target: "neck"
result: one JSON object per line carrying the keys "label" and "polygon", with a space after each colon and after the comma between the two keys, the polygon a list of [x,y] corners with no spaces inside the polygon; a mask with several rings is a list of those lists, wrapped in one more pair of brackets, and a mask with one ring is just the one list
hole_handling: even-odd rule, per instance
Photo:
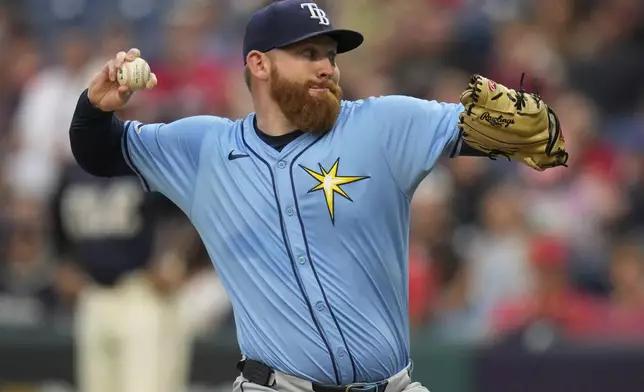
{"label": "neck", "polygon": [[270,136],[282,136],[298,129],[288,121],[276,103],[269,101],[254,100],[254,103],[256,115],[257,127],[264,133]]}

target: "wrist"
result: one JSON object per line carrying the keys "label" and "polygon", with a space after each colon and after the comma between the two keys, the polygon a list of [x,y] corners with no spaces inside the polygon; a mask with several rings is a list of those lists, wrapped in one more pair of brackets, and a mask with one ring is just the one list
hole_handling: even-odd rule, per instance
{"label": "wrist", "polygon": [[97,116],[104,115],[110,115],[114,113],[113,111],[105,111],[101,109],[98,105],[98,103],[92,102],[89,96],[89,89],[86,89],[82,92],[80,100],[83,107],[88,114],[91,113]]}

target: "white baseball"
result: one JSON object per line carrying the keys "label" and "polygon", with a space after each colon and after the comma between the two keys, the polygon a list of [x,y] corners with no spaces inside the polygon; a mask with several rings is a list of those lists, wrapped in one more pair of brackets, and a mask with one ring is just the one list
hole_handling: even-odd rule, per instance
{"label": "white baseball", "polygon": [[122,68],[119,69],[117,73],[117,80],[120,85],[127,85],[131,90],[135,90],[145,88],[151,77],[151,70],[148,63],[143,58],[137,58],[134,60],[125,62]]}

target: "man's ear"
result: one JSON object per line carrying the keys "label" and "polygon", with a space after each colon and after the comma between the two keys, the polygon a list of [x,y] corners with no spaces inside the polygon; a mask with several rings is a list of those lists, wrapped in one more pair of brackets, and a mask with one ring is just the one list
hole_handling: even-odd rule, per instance
{"label": "man's ear", "polygon": [[250,72],[253,77],[264,81],[268,80],[270,73],[271,61],[269,57],[263,53],[256,51],[251,51],[247,57],[247,66]]}

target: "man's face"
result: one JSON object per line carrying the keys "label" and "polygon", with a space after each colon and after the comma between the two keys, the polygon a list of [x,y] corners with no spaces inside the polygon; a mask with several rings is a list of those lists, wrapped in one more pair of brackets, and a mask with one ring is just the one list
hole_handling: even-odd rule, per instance
{"label": "man's face", "polygon": [[301,131],[310,132],[321,132],[330,130],[336,122],[340,109],[340,104],[342,97],[342,91],[338,84],[339,80],[339,71],[335,62],[337,44],[332,39],[322,36],[309,40],[272,52],[272,65],[269,83],[269,90],[271,97],[278,105],[288,120]]}

